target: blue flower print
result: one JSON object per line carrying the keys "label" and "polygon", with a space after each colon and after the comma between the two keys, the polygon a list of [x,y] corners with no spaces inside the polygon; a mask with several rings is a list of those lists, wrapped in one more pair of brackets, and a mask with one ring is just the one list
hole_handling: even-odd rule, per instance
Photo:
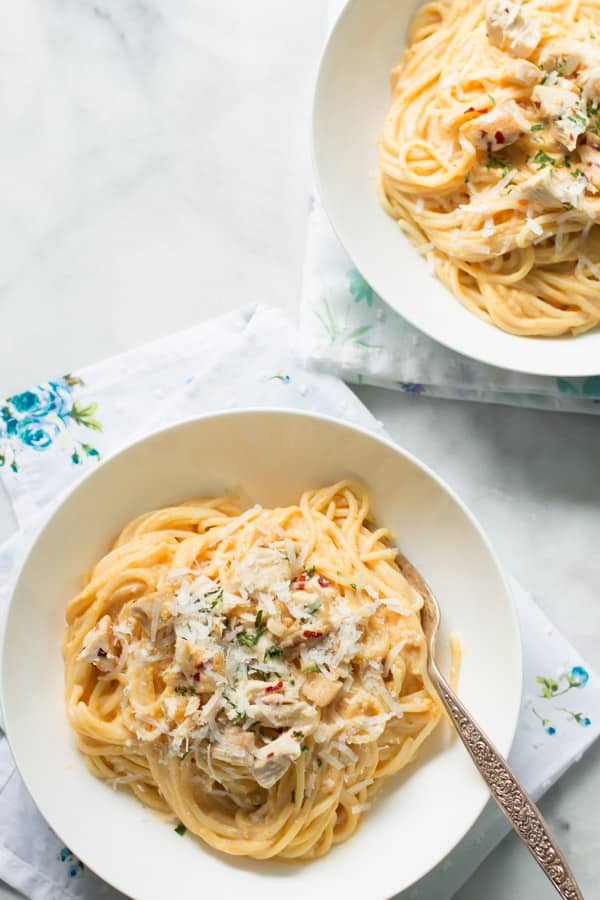
{"label": "blue flower print", "polygon": [[28,417],[18,422],[17,428],[17,434],[22,443],[36,450],[43,450],[50,446],[56,436],[60,433],[61,429],[57,422],[44,419],[37,419]]}
{"label": "blue flower print", "polygon": [[374,293],[372,288],[366,281],[357,269],[353,268],[348,273],[349,290],[353,297],[355,302],[359,303],[364,299],[368,307],[373,307]]}
{"label": "blue flower print", "polygon": [[[539,701],[544,705],[544,713],[550,707],[554,710],[565,714],[569,720],[583,727],[588,727],[592,724],[590,717],[581,712],[575,712],[565,707],[554,705],[551,701],[575,689],[584,689],[589,680],[589,672],[582,666],[578,665],[571,668],[569,672],[564,672],[555,679],[543,676],[538,676],[535,681],[540,687]],[[536,709],[532,707],[532,712],[539,720],[547,734],[552,735],[557,734],[557,729],[550,719],[539,713]]]}
{"label": "blue flower print", "polygon": [[67,847],[63,847],[58,854],[58,858],[67,868],[69,878],[74,878],[82,873],[85,868],[83,863],[76,857],[75,857]]}
{"label": "blue flower print", "polygon": [[572,668],[569,674],[569,682],[572,687],[582,687],[586,685],[589,679],[589,675],[586,669],[580,666],[577,666]]}
{"label": "blue flower print", "polygon": [[425,389],[423,385],[419,383],[407,382],[400,382],[399,386],[402,391],[406,393],[410,393],[418,395],[424,393]]}
{"label": "blue flower print", "polygon": [[600,401],[600,376],[592,376],[585,379],[571,380],[563,378],[557,378],[556,383],[559,391],[564,394],[576,395],[580,395],[586,398],[591,398],[594,403]]}
{"label": "blue flower print", "polygon": [[[42,452],[48,450],[55,442],[59,434],[66,432],[74,425],[100,431],[102,426],[95,416],[97,404],[81,405],[73,396],[75,388],[84,385],[80,378],[70,375],[65,376],[11,396],[0,409],[0,468],[8,465],[13,472],[19,472],[18,454],[22,448]],[[73,464],[79,464],[86,458],[99,459],[100,453],[89,444],[79,441],[73,441],[70,457]]]}

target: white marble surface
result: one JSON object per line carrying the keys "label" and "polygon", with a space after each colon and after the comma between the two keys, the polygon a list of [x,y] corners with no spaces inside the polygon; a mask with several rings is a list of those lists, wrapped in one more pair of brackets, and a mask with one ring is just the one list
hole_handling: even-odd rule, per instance
{"label": "white marble surface", "polygon": [[[254,299],[284,306],[294,317],[300,284],[309,175],[308,115],[313,72],[327,23],[324,0],[296,2],[228,0],[21,0],[7,7],[0,32],[0,247],[0,397],[54,373],[61,373]],[[431,400],[364,388],[359,394],[399,442],[430,464],[456,488],[484,524],[507,567],[532,591],[548,613],[594,666],[600,671],[600,555],[597,548],[600,531],[600,427],[597,419]],[[566,775],[541,804],[579,874],[586,899],[599,897],[600,851],[600,745]],[[508,837],[457,896],[459,900],[543,900],[554,896],[516,840]],[[0,538],[13,527],[0,503]]]}

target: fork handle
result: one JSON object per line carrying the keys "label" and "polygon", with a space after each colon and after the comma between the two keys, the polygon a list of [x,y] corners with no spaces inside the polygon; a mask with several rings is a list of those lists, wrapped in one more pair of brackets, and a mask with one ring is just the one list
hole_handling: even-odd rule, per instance
{"label": "fork handle", "polygon": [[461,739],[500,808],[560,896],[566,900],[583,900],[583,896],[561,851],[551,834],[539,810],[512,772],[507,763],[463,705],[434,664],[430,671],[441,699]]}

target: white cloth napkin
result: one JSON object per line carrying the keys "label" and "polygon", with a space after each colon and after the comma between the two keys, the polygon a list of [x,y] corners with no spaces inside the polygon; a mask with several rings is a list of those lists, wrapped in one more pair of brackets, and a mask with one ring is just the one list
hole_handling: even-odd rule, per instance
{"label": "white cloth napkin", "polygon": [[[210,410],[261,405],[309,409],[332,414],[378,432],[382,428],[353,394],[337,378],[307,371],[296,353],[294,330],[279,311],[260,308],[242,310],[70,375],[13,395],[0,408],[0,452],[5,460],[0,477],[13,506],[21,530],[0,548],[0,611],[5,609],[17,569],[35,532],[61,493],[95,464],[99,455],[107,455],[156,427]],[[535,797],[541,795],[584,751],[600,732],[600,682],[565,639],[557,633],[526,592],[514,583],[514,595],[523,635],[525,688],[517,736],[511,756],[512,765]],[[41,818],[15,770],[6,739],[0,733],[0,877],[34,900],[116,898],[119,894],[81,866]],[[472,830],[448,858],[404,897],[446,900],[453,895],[508,830],[502,816],[491,801]],[[294,900],[292,885],[287,895]]]}
{"label": "white cloth napkin", "polygon": [[[589,378],[558,378],[535,376],[507,371],[472,360],[442,346],[413,327],[383,302],[361,275],[339,242],[316,195],[311,199],[301,304],[301,329],[303,349],[307,361],[316,369],[337,375],[348,382],[377,385],[412,393],[444,398],[453,398],[575,412],[600,413],[600,374]],[[329,21],[332,26],[345,0],[328,0]]]}

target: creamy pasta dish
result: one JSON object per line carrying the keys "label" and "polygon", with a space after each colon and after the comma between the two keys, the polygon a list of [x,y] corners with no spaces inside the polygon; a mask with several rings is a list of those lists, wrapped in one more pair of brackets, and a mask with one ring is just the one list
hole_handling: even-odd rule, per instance
{"label": "creamy pasta dish", "polygon": [[470,311],[507,332],[527,336],[573,335],[595,327],[600,317],[600,1],[590,0],[435,0],[418,9],[405,52],[391,75],[392,101],[379,143],[379,191],[383,205],[427,258],[440,278]]}
{"label": "creamy pasta dish", "polygon": [[141,802],[178,820],[180,834],[186,829],[220,851],[262,859],[273,857],[304,859],[318,857],[353,834],[380,784],[409,763],[440,720],[441,706],[427,675],[427,651],[420,620],[421,598],[407,583],[396,563],[389,532],[370,523],[368,495],[361,484],[345,481],[303,494],[297,505],[269,510],[256,506],[241,512],[232,498],[197,499],[143,515],[124,528],[111,551],[90,571],[83,589],[68,605],[64,651],[67,711],[80,748],[91,771],[111,785],[131,791]]}

